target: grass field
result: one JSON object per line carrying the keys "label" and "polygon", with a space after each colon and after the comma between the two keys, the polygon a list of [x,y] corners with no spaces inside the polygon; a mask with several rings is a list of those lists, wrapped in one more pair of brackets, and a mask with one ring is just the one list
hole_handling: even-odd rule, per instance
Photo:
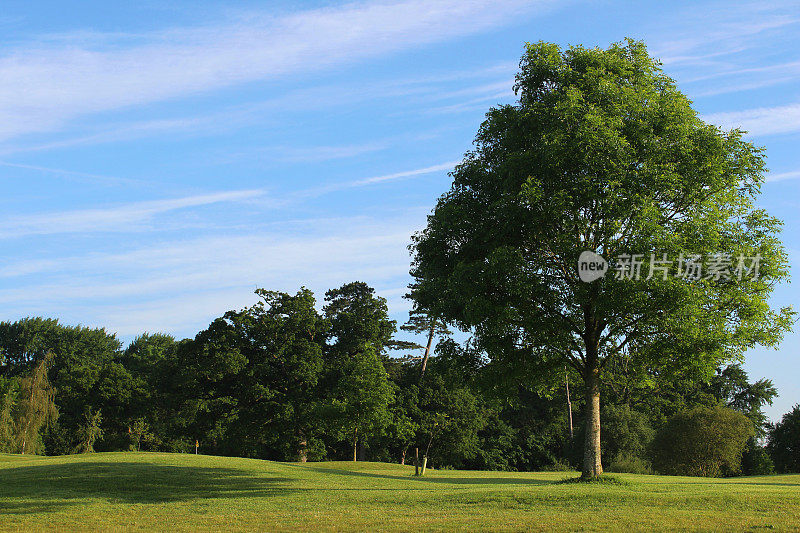
{"label": "grass field", "polygon": [[61,457],[41,457],[0,455],[0,530],[106,530],[110,529],[178,531],[285,530],[519,530],[550,531],[637,530],[800,531],[800,475],[718,479],[620,475],[624,485],[557,484],[566,473],[522,473],[458,471],[432,471],[424,478],[413,478],[413,467],[376,463],[335,462],[298,464],[220,457],[149,453],[99,453]]}

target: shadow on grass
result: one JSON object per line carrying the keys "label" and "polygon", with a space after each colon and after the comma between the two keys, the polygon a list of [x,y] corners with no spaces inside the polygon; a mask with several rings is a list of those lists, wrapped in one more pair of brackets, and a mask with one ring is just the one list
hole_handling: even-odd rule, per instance
{"label": "shadow on grass", "polygon": [[209,468],[161,465],[132,462],[82,462],[74,464],[34,465],[0,470],[0,513],[13,514],[24,514],[54,511],[71,504],[70,499],[96,498],[116,503],[137,504],[162,503],[202,499],[256,497],[269,497],[291,493],[295,491],[284,486],[288,478],[251,475],[248,471],[226,468]]}
{"label": "shadow on grass", "polygon": [[398,475],[380,474],[339,469],[312,467],[301,467],[317,472],[348,476],[375,478],[398,480],[404,480],[414,482],[426,482],[450,484],[508,484],[531,485],[549,485],[554,483],[554,481],[515,478],[481,477],[440,477],[438,473],[434,476],[424,476]]}

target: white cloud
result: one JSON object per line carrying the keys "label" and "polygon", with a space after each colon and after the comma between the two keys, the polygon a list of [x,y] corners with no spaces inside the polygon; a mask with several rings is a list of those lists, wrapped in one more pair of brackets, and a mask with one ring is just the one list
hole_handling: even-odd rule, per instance
{"label": "white cloud", "polygon": [[237,159],[243,156],[250,158],[266,158],[270,160],[277,160],[296,163],[310,163],[350,158],[386,149],[389,145],[384,142],[370,142],[368,143],[333,146],[312,146],[308,147],[286,146],[273,146],[237,153],[229,154],[229,158]]}
{"label": "white cloud", "polygon": [[772,182],[788,180],[796,179],[800,178],[800,171],[789,171],[791,172],[775,173],[768,173],[766,180],[768,182]]}
{"label": "white cloud", "polygon": [[106,208],[88,209],[12,217],[0,222],[0,238],[16,238],[31,235],[40,235],[68,233],[106,231],[128,229],[134,224],[148,220],[159,214],[186,208],[202,206],[223,202],[241,201],[261,196],[265,193],[260,190],[241,190],[199,195],[163,200],[147,201]]}
{"label": "white cloud", "polygon": [[317,187],[298,192],[294,195],[300,198],[317,197],[332,192],[347,189],[367,186],[375,184],[393,181],[425,175],[439,172],[452,170],[461,161],[448,161],[443,163],[422,168],[371,177]]}
{"label": "white cloud", "polygon": [[[54,135],[61,138],[42,140],[36,137],[0,144],[0,155],[70,148],[80,146],[120,142],[161,135],[189,137],[216,135],[257,124],[262,128],[284,129],[286,125],[286,113],[306,112],[314,110],[344,109],[350,106],[362,106],[366,101],[386,99],[402,100],[415,106],[417,111],[425,112],[429,104],[449,100],[458,102],[446,107],[446,112],[465,110],[459,103],[463,97],[473,97],[470,101],[474,109],[475,101],[495,103],[499,99],[513,95],[511,90],[516,63],[505,62],[469,71],[438,72],[434,75],[415,78],[402,77],[398,79],[362,82],[356,89],[351,84],[327,85],[304,88],[294,88],[289,92],[263,100],[228,106],[198,114],[165,117],[124,122],[106,121],[100,124],[73,123],[65,136]],[[452,83],[466,79],[485,80],[476,86],[452,90]],[[313,155],[310,151],[302,154],[296,149],[294,154],[296,161]],[[332,149],[329,159],[340,155],[334,149],[347,147],[326,147]],[[503,80],[487,83],[499,74],[503,75]],[[379,148],[383,145],[363,145],[362,148]],[[226,152],[226,161],[237,155]]]}
{"label": "white cloud", "polygon": [[[139,228],[137,224],[148,221],[157,215],[179,210],[230,202],[254,202],[271,207],[285,207],[308,198],[315,198],[335,191],[360,187],[451,170],[460,161],[450,161],[426,167],[316,187],[295,192],[284,198],[265,198],[264,190],[249,190],[227,191],[162,200],[143,201],[101,208],[12,216],[0,221],[0,239],[18,238],[33,235],[126,231]],[[38,261],[27,265],[0,268],[0,278],[14,272],[29,272],[38,265],[48,264]],[[23,165],[11,165],[40,170],[73,174],[81,176],[95,176],[90,174]]]}
{"label": "white cloud", "polygon": [[[774,12],[768,13],[762,12],[763,6],[757,3],[734,5],[726,4],[719,10],[706,10],[699,17],[698,6],[691,6],[692,17],[682,14],[682,37],[664,39],[654,47],[653,52],[666,65],[718,66],[721,58],[746,50],[752,45],[751,38],[772,31],[780,30],[797,24],[800,20],[796,15],[788,15],[781,12],[784,6],[774,5]],[[709,28],[707,19],[715,19],[715,24]],[[686,26],[686,20],[697,22],[692,25]]]}
{"label": "white cloud", "polygon": [[37,268],[52,274],[17,279],[17,283],[0,291],[0,306],[13,310],[16,317],[34,314],[63,317],[67,321],[103,325],[124,335],[131,335],[144,331],[191,332],[227,310],[254,302],[252,292],[257,286],[293,292],[305,284],[321,298],[325,290],[353,280],[363,280],[385,292],[396,311],[402,307],[398,286],[406,285],[409,260],[407,246],[411,234],[425,223],[425,209],[405,211],[402,217],[384,220],[363,217],[299,221],[302,231],[293,232],[287,226],[245,235],[226,235],[174,241],[117,253],[100,253],[8,266],[5,273],[24,275]]}
{"label": "white cloud", "polygon": [[347,187],[355,187],[396,180],[404,178],[417,176],[451,169],[461,161],[449,161],[443,163],[423,168],[367,178],[358,180],[343,185]]}
{"label": "white cloud", "polygon": [[724,129],[739,128],[744,130],[753,136],[794,133],[800,130],[800,104],[792,104],[783,106],[758,108],[740,111],[709,114],[702,117],[706,121],[718,125]]}
{"label": "white cloud", "polygon": [[482,31],[549,4],[527,0],[406,0],[399,2],[364,2],[300,12],[278,17],[265,14],[250,15],[241,19],[203,27],[183,28],[135,37],[95,34],[88,38],[85,34],[57,38],[49,37],[6,52],[0,62],[0,139],[8,139],[22,134],[59,128],[67,121],[81,115],[169,99],[238,84],[316,70]]}
{"label": "white cloud", "polygon": [[46,167],[0,161],[0,166],[30,170],[53,175],[79,181],[85,181],[107,185],[141,185],[147,183],[142,180],[103,175]]}

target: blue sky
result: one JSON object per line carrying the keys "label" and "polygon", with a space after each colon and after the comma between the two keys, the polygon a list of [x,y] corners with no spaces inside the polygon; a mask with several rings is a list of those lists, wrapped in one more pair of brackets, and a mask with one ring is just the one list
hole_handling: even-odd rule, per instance
{"label": "blue sky", "polygon": [[[525,40],[604,46],[628,36],[643,39],[706,120],[730,128],[738,125],[767,150],[770,173],[760,203],[786,222],[784,238],[797,280],[800,245],[800,8],[790,2],[670,2],[569,2],[494,0],[414,0],[375,2],[189,2],[145,0],[131,3],[4,1],[0,13],[0,305],[3,320],[32,315],[54,316],[66,323],[105,326],[127,340],[144,330],[191,336],[225,311],[253,303],[256,286],[292,292],[304,284],[319,294],[350,280],[366,280],[388,299],[394,317],[402,321],[409,306],[401,297],[409,280],[407,244],[449,182],[447,171],[462,157],[490,105],[513,102],[512,81]],[[789,335],[778,350],[753,350],[746,365],[753,378],[772,378],[782,394],[768,413],[775,418],[800,401],[800,367],[797,363],[798,334]],[[796,284],[779,287],[774,304],[795,304],[800,294]]]}

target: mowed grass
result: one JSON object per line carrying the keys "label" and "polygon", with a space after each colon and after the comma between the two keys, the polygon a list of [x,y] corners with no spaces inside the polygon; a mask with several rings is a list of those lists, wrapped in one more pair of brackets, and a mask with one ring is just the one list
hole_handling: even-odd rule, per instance
{"label": "mowed grass", "polygon": [[332,530],[386,531],[401,530],[583,531],[606,530],[629,531],[700,530],[725,531],[800,530],[800,475],[715,479],[622,475],[623,485],[556,483],[571,474],[432,470],[425,478],[413,478],[413,467],[378,463],[335,462],[296,464],[236,458],[152,453],[101,453],[60,457],[0,456],[0,530],[139,530],[184,531],[212,530],[307,531]]}

